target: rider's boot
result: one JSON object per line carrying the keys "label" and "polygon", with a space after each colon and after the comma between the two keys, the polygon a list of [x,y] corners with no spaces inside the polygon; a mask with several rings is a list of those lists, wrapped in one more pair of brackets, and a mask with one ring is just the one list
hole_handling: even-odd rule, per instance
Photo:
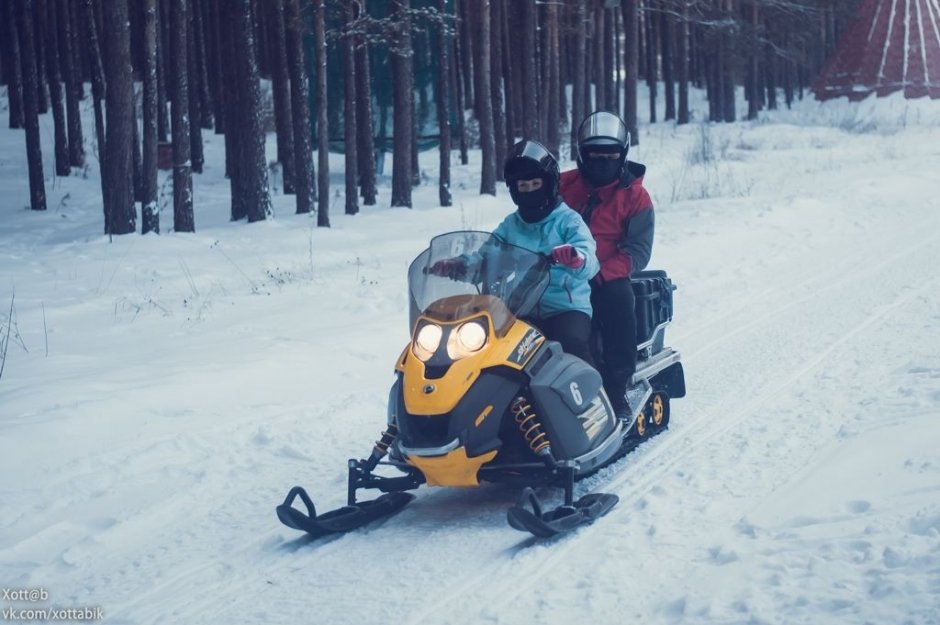
{"label": "rider's boot", "polygon": [[628,369],[613,369],[605,372],[603,378],[604,386],[616,417],[626,423],[630,421],[632,413],[630,404],[626,396],[626,392],[627,384],[634,373]]}

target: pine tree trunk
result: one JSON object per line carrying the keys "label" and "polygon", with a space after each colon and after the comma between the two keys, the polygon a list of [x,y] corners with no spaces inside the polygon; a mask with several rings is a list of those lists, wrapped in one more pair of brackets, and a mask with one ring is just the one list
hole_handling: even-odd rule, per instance
{"label": "pine tree trunk", "polygon": [[272,76],[272,82],[277,148],[277,158],[282,170],[283,190],[284,194],[293,194],[295,190],[294,155],[292,119],[289,78],[287,68],[287,56],[284,17],[284,0],[266,0],[268,24],[270,28],[269,39],[271,47],[270,51]]}
{"label": "pine tree trunk", "polygon": [[481,94],[480,103],[480,140],[482,156],[482,165],[480,189],[481,194],[496,195],[496,169],[494,127],[492,101],[488,96],[491,92],[491,24],[490,0],[477,0],[473,9],[474,16],[478,21],[480,37],[480,50],[474,66],[476,73],[476,93]]}
{"label": "pine tree trunk", "polygon": [[[411,183],[412,187],[420,185],[420,168],[418,152],[418,128],[419,124],[416,117],[412,117],[412,133],[410,145],[411,161]],[[412,109],[414,112],[414,102],[412,102]]]}
{"label": "pine tree trunk", "polygon": [[55,165],[56,176],[68,176],[71,171],[66,124],[66,115],[63,100],[63,92],[59,57],[57,12],[54,0],[50,0],[46,7],[46,30],[44,37],[48,50],[46,66],[54,125]]}
{"label": "pine tree trunk", "polygon": [[194,67],[192,74],[196,76],[195,83],[197,87],[200,116],[198,120],[190,120],[193,124],[205,129],[213,128],[214,106],[210,88],[207,63],[208,54],[206,17],[207,3],[203,0],[193,0],[192,10],[193,37],[194,53],[193,57]]}
{"label": "pine tree trunk", "polygon": [[546,84],[545,92],[546,126],[544,134],[546,147],[558,158],[560,151],[560,136],[558,102],[557,94],[560,89],[559,60],[559,29],[558,4],[550,3],[545,6],[546,16],[545,24],[547,45],[544,52],[547,58],[547,71],[543,78]]}
{"label": "pine tree trunk", "polygon": [[[23,104],[23,113],[26,138],[26,145],[28,172],[30,191],[30,205],[32,210],[46,210],[46,201],[39,127],[38,92],[39,88],[38,71],[33,45],[23,45],[21,49]],[[33,11],[32,0],[16,0],[16,24],[20,41],[28,41],[33,31]]]}
{"label": "pine tree trunk", "polygon": [[[791,108],[793,100],[793,62],[788,59],[784,59],[784,72],[783,83],[785,103],[788,110]],[[785,29],[783,36],[784,48],[789,50],[789,31]]]}
{"label": "pine tree trunk", "polygon": [[574,48],[572,74],[573,79],[572,86],[572,102],[570,148],[569,158],[576,161],[578,157],[578,132],[581,121],[587,116],[588,105],[585,99],[585,86],[587,46],[586,31],[586,20],[587,16],[585,4],[588,0],[574,0],[576,4],[574,16],[575,22],[575,31],[573,43]]}
{"label": "pine tree trunk", "polygon": [[376,204],[376,173],[374,137],[371,102],[372,101],[371,78],[368,44],[358,37],[356,43],[357,121],[358,147],[357,145],[359,183],[364,205],[371,206]]}
{"label": "pine tree trunk", "polygon": [[318,227],[329,227],[329,138],[327,76],[327,58],[325,24],[325,5],[324,0],[315,0],[315,38],[316,60],[317,97],[318,179]]}
{"label": "pine tree trunk", "polygon": [[592,46],[593,55],[592,72],[594,87],[594,102],[591,110],[600,110],[606,107],[606,88],[607,82],[606,78],[607,70],[604,54],[604,25],[606,16],[602,3],[596,3],[594,12]]}
{"label": "pine tree trunk", "polygon": [[82,0],[66,0],[65,9],[70,13],[71,33],[72,39],[71,46],[73,53],[73,66],[75,70],[75,92],[79,102],[85,98],[84,80],[91,75],[87,41],[84,35],[85,31],[82,4]]}
{"label": "pine tree trunk", "polygon": [[617,20],[615,11],[608,11],[605,7],[604,12],[604,64],[607,69],[606,80],[607,84],[603,91],[607,94],[607,99],[603,107],[610,111],[615,111],[619,110],[617,106],[617,93],[616,81],[617,71],[615,67],[614,40],[616,33]]}
{"label": "pine tree trunk", "polygon": [[638,36],[639,32],[638,25],[637,0],[622,0],[621,5],[623,20],[625,40],[624,53],[624,65],[626,73],[624,84],[624,121],[631,135],[631,145],[637,145],[639,141],[637,111],[637,87],[639,63],[638,58]]}
{"label": "pine tree trunk", "polygon": [[270,30],[268,26],[269,15],[264,9],[266,4],[271,0],[253,0],[252,10],[253,20],[255,27],[256,55],[260,79],[270,80],[272,73],[272,64],[275,62],[270,53],[271,47],[269,40]]}
{"label": "pine tree trunk", "polygon": [[157,49],[157,63],[158,141],[166,143],[169,137],[170,129],[170,122],[167,112],[169,86],[171,81],[168,75],[169,43],[167,33],[170,17],[167,0],[157,0],[157,9],[156,28],[158,44]]}
{"label": "pine tree trunk", "polygon": [[104,205],[109,221],[106,225],[106,234],[127,234],[136,231],[136,209],[134,196],[133,145],[133,127],[136,122],[134,108],[133,75],[131,61],[128,5],[123,0],[109,5],[103,30],[103,57],[106,61],[106,102],[107,118],[104,153],[105,157],[102,178],[106,183],[104,190]]}
{"label": "pine tree trunk", "polygon": [[454,38],[454,54],[451,58],[451,67],[450,78],[452,82],[451,88],[455,96],[455,110],[458,127],[460,158],[461,165],[466,165],[469,159],[468,152],[468,138],[465,120],[465,97],[464,81],[461,76],[462,66],[462,57],[465,53],[459,35]]}
{"label": "pine tree trunk", "polygon": [[690,122],[689,107],[689,39],[688,8],[688,0],[681,0],[681,20],[678,24],[676,42],[676,55],[678,62],[678,101],[677,124],[686,124]]}
{"label": "pine tree trunk", "polygon": [[760,107],[760,89],[759,49],[757,28],[759,24],[759,11],[757,1],[752,0],[749,7],[750,37],[747,88],[748,109],[747,120],[753,120],[757,118]]}
{"label": "pine tree trunk", "polygon": [[655,26],[655,16],[652,5],[652,0],[646,0],[643,15],[643,21],[646,37],[646,76],[649,94],[650,116],[650,123],[655,123],[657,119],[656,103],[658,92],[658,70],[657,66],[658,38]]}
{"label": "pine tree trunk", "polygon": [[249,223],[265,220],[270,211],[270,201],[265,154],[265,135],[262,116],[262,101],[257,54],[257,44],[250,0],[230,0],[236,27],[233,38],[238,44],[233,52],[237,69],[238,117],[232,130],[237,132],[239,146],[236,152],[240,162],[234,174],[243,180],[238,188],[241,195],[238,201],[243,207]]}
{"label": "pine tree trunk", "polygon": [[300,13],[298,0],[286,0],[285,11],[286,42],[287,56],[290,78],[292,110],[296,207],[297,214],[308,214],[313,209],[314,201],[313,183],[314,175],[312,152],[309,103],[309,82],[308,65],[302,37],[304,26]]}
{"label": "pine tree trunk", "polygon": [[[352,35],[346,35],[343,40],[345,74],[344,79],[344,90],[345,94],[344,109],[345,194],[345,213],[351,215],[359,213],[358,198],[358,159],[357,98],[356,60],[355,56],[354,39]],[[352,23],[356,18],[354,1],[346,0],[344,9],[347,24]]]}
{"label": "pine tree trunk", "polygon": [[[778,109],[777,98],[777,58],[775,53],[773,44],[767,41],[764,45],[765,77],[765,82],[767,102],[767,107],[770,111]],[[766,23],[768,33],[772,32],[770,23]]]}
{"label": "pine tree trunk", "polygon": [[706,45],[710,47],[714,54],[705,54],[704,62],[707,84],[706,89],[709,106],[709,120],[713,122],[719,122],[722,120],[723,100],[723,93],[720,80],[721,72],[721,65],[720,46],[717,41],[706,41]]}
{"label": "pine tree trunk", "polygon": [[513,142],[524,133],[524,112],[523,105],[524,87],[521,73],[522,69],[521,39],[518,35],[518,26],[523,20],[523,4],[515,0],[507,1],[503,26],[504,34],[504,56],[506,60],[504,71],[506,83],[512,88],[507,94],[511,93],[512,97],[507,99],[507,108],[511,110],[513,123],[509,128]]}
{"label": "pine tree trunk", "polygon": [[[90,65],[95,121],[99,166],[102,175],[102,179],[106,227],[111,223],[111,218],[107,212],[109,208],[108,201],[107,182],[105,172],[108,171],[105,135],[105,124],[102,103],[105,97],[105,84],[103,67],[93,0],[84,0],[81,11],[84,21],[86,36],[86,50]],[[111,233],[110,229],[105,231]]]}
{"label": "pine tree trunk", "polygon": [[74,61],[75,56],[72,33],[74,26],[72,22],[68,5],[68,0],[56,0],[56,11],[58,15],[58,29],[57,33],[60,65],[61,72],[64,79],[64,86],[66,105],[69,155],[70,165],[74,167],[84,167],[85,157],[79,103],[78,85],[81,81],[79,73],[80,68]]}
{"label": "pine tree trunk", "polygon": [[548,99],[552,93],[548,90],[548,67],[549,63],[548,52],[548,38],[547,13],[548,3],[537,5],[537,23],[536,38],[538,47],[536,52],[538,103],[539,114],[538,125],[538,139],[543,145],[547,142],[545,138],[548,126]]}
{"label": "pine tree trunk", "polygon": [[5,0],[4,13],[3,17],[4,39],[7,43],[10,61],[9,65],[10,73],[6,76],[9,107],[9,129],[20,129],[25,127],[24,103],[23,66],[22,52],[16,17],[19,10],[14,5],[17,0]]}
{"label": "pine tree trunk", "polygon": [[156,73],[157,55],[156,18],[156,0],[142,0],[144,11],[143,62],[142,80],[143,84],[143,139],[141,200],[142,208],[142,235],[149,232],[160,233],[158,201],[157,146],[158,137],[157,128],[157,77]]}
{"label": "pine tree trunk", "polygon": [[670,12],[662,12],[659,16],[661,35],[662,70],[664,85],[665,111],[664,120],[671,120],[676,118],[676,108],[675,85],[673,73],[673,32],[673,19]]}
{"label": "pine tree trunk", "polygon": [[464,111],[468,108],[467,103],[475,101],[473,90],[473,55],[470,32],[470,16],[468,10],[470,0],[454,0],[458,17],[456,26],[458,43],[460,50],[459,56],[460,68],[457,74],[458,79],[462,78],[462,85],[464,97]]}
{"label": "pine tree trunk", "polygon": [[223,74],[221,50],[222,46],[222,40],[218,0],[208,0],[205,6],[204,18],[206,23],[208,60],[206,62],[206,67],[211,94],[214,122],[214,131],[216,135],[226,133],[225,116],[224,90],[222,86],[222,78]]}
{"label": "pine tree trunk", "polygon": [[188,0],[173,0],[170,12],[171,26],[171,43],[172,69],[174,77],[172,109],[173,163],[173,186],[174,232],[194,232],[194,221],[192,195],[192,183],[190,115],[188,72],[188,46],[189,30],[186,25],[188,20]]}
{"label": "pine tree trunk", "polygon": [[503,89],[502,107],[504,111],[506,134],[504,149],[501,158],[505,159],[505,150],[515,143],[516,131],[518,124],[514,103],[519,86],[512,81],[511,66],[512,47],[509,36],[508,19],[512,4],[509,0],[499,0],[500,7],[499,16],[498,35],[500,39],[500,68],[501,82]]}
{"label": "pine tree trunk", "polygon": [[523,101],[522,116],[523,139],[540,139],[539,116],[538,66],[536,62],[537,44],[536,30],[537,26],[537,8],[534,0],[521,0],[523,18],[521,23],[522,31],[520,38],[522,45],[522,97]]}
{"label": "pine tree trunk", "polygon": [[[722,75],[721,75],[723,110],[723,121],[730,123],[736,121],[735,86],[734,75],[734,46],[729,37],[722,37],[723,52],[721,56],[723,60]],[[724,15],[726,19],[733,20],[733,0],[724,0]]]}
{"label": "pine tree trunk", "polygon": [[186,38],[187,70],[187,101],[189,113],[189,127],[191,172],[202,174],[204,161],[204,148],[200,121],[203,117],[199,97],[199,80],[198,65],[196,61],[196,52],[197,48],[193,16],[194,6],[200,0],[187,0],[185,20],[183,27],[187,29]]}
{"label": "pine tree trunk", "polygon": [[491,0],[489,31],[491,45],[490,60],[490,104],[493,115],[495,150],[495,157],[496,180],[503,181],[503,169],[502,164],[505,160],[508,143],[507,136],[505,108],[503,97],[503,77],[502,70],[503,62],[502,29],[504,5],[504,0]]}
{"label": "pine tree trunk", "polygon": [[461,6],[464,13],[463,22],[466,31],[467,57],[468,62],[467,67],[470,72],[471,81],[468,93],[468,108],[472,108],[473,116],[478,121],[481,115],[481,99],[482,95],[478,87],[478,68],[480,53],[480,29],[479,16],[481,0],[465,0]]}
{"label": "pine tree trunk", "polygon": [[395,24],[391,57],[393,88],[393,162],[391,207],[411,207],[411,157],[414,116],[414,97],[410,24],[407,12],[410,8],[410,0],[391,0],[391,15]]}
{"label": "pine tree trunk", "polygon": [[[241,118],[240,89],[238,85],[240,72],[238,64],[230,62],[220,64],[222,95],[224,104],[225,148],[226,153],[225,174],[230,181],[232,201],[231,219],[235,221],[248,217],[247,207],[242,203],[244,181],[240,171],[242,161],[241,148],[244,139],[237,130]],[[232,0],[220,0],[218,15],[220,38],[219,42],[220,50],[230,51],[234,49],[236,38],[235,33],[239,30],[238,21],[239,17],[232,9]]]}
{"label": "pine tree trunk", "polygon": [[134,202],[141,202],[143,197],[142,178],[143,174],[142,169],[141,136],[138,124],[139,115],[136,102],[136,94],[132,83],[132,122],[131,126],[132,130],[132,141],[131,145],[132,151],[133,191]]}
{"label": "pine tree trunk", "polygon": [[[451,150],[449,93],[450,89],[450,64],[449,59],[450,37],[447,33],[447,27],[441,22],[438,26],[438,59],[436,87],[436,93],[437,113],[440,139],[439,148],[439,201],[441,206],[452,206],[452,199],[450,189],[450,158]],[[447,0],[438,0],[438,11],[443,15],[450,15],[447,6]]]}
{"label": "pine tree trunk", "polygon": [[40,114],[46,114],[49,110],[49,101],[47,95],[45,80],[47,73],[47,65],[45,44],[43,34],[45,30],[45,8],[46,0],[33,0],[33,28],[30,39],[33,46],[36,61],[37,79],[38,110]]}

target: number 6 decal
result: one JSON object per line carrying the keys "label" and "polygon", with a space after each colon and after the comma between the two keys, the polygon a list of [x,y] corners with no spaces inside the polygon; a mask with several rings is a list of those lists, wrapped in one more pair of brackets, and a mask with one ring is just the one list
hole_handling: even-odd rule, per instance
{"label": "number 6 decal", "polygon": [[570,387],[570,391],[573,398],[576,404],[581,405],[583,401],[577,382],[571,382]]}

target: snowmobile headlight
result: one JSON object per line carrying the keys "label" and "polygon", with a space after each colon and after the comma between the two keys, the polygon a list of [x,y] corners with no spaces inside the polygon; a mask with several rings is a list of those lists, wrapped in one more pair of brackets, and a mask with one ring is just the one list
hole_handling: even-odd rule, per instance
{"label": "snowmobile headlight", "polygon": [[454,360],[457,360],[469,356],[481,350],[487,342],[487,328],[484,320],[474,320],[462,324],[456,330],[452,332],[448,338],[447,349],[448,356]]}
{"label": "snowmobile headlight", "polygon": [[413,351],[416,357],[423,362],[426,362],[434,353],[440,345],[443,334],[442,328],[438,325],[429,323],[421,327],[417,333],[414,343],[414,347]]}

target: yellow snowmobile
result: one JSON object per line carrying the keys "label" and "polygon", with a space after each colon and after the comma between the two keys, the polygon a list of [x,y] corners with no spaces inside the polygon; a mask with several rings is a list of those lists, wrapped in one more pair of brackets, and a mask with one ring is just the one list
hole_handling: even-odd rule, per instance
{"label": "yellow snowmobile", "polygon": [[[549,281],[550,258],[509,244],[486,232],[462,231],[437,236],[409,268],[411,340],[395,363],[396,379],[389,396],[387,426],[368,458],[348,461],[348,506],[319,515],[304,488],[294,487],[276,513],[284,525],[318,536],[349,531],[398,511],[415,497],[407,492],[420,486],[475,487],[483,481],[516,483],[524,486],[519,503],[507,511],[510,526],[545,538],[591,522],[609,511],[619,500],[614,494],[590,493],[574,501],[574,482],[619,458],[643,440],[667,427],[670,399],[685,395],[684,375],[677,351],[663,346],[663,332],[672,317],[672,284],[664,272],[644,272],[633,279],[637,300],[639,349],[637,373],[627,394],[634,412],[626,422],[616,417],[602,386],[600,374],[583,360],[563,352],[558,343],[546,339],[525,317],[533,312]],[[532,487],[563,488],[565,504],[544,512]],[[359,489],[377,489],[385,493],[372,501],[357,501]],[[389,477],[374,472],[380,464],[393,466],[403,474]],[[292,506],[297,498],[305,505],[306,513]]]}

